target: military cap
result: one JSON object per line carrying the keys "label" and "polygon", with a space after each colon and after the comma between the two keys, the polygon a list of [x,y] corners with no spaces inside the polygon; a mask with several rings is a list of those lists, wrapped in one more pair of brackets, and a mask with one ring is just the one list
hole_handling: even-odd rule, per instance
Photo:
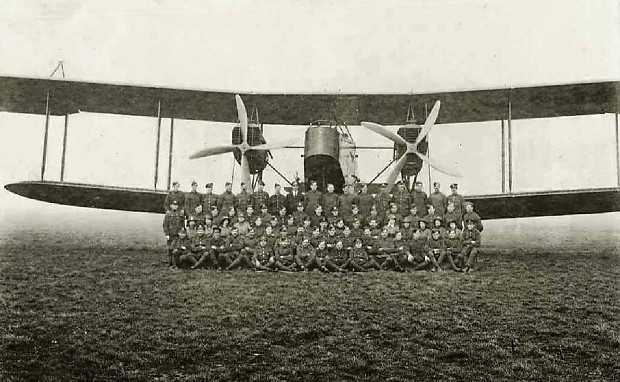
{"label": "military cap", "polygon": [[178,186],[181,184],[177,181],[175,181],[171,184],[173,184],[173,186]]}
{"label": "military cap", "polygon": [[191,184],[192,186],[196,185],[197,187],[198,183],[196,181],[192,181]]}
{"label": "military cap", "polygon": [[258,185],[263,186],[265,186],[265,183],[261,180],[259,180]]}
{"label": "military cap", "polygon": [[298,201],[297,206],[302,206],[303,208],[303,202],[299,202]]}
{"label": "military cap", "polygon": [[267,237],[265,236],[261,236],[259,239],[259,241],[265,241],[265,242],[267,241]]}
{"label": "military cap", "polygon": [[275,187],[280,187],[280,184],[279,183],[275,183],[274,186]]}
{"label": "military cap", "polygon": [[229,181],[228,180],[225,184],[225,186],[228,186],[233,184]]}
{"label": "military cap", "polygon": [[[403,185],[405,183],[401,180],[400,180],[395,184],[399,185]],[[387,186],[387,183],[386,184]]]}
{"label": "military cap", "polygon": [[440,230],[438,229],[434,229],[431,231],[434,235],[436,233],[440,233]]}
{"label": "military cap", "polygon": [[475,225],[477,223],[473,220],[467,220],[466,223],[466,225],[469,225],[470,223]]}
{"label": "military cap", "polygon": [[433,219],[433,221],[443,221],[443,218],[440,216],[435,216]]}
{"label": "military cap", "polygon": [[423,185],[423,182],[419,181],[417,181],[416,180],[415,185]]}
{"label": "military cap", "polygon": [[280,232],[287,232],[288,230],[289,229],[285,226],[283,226],[280,228]]}
{"label": "military cap", "polygon": [[246,183],[242,181],[240,184],[241,186],[245,186],[246,184]]}
{"label": "military cap", "polygon": [[243,212],[239,212],[237,215],[237,217],[244,217],[245,219],[245,214]]}
{"label": "military cap", "polygon": [[310,182],[311,186],[313,184],[318,184],[316,180],[311,180]]}
{"label": "military cap", "polygon": [[213,183],[210,182],[206,184],[205,187],[206,188],[213,188]]}
{"label": "military cap", "polygon": [[196,229],[199,230],[203,230],[204,232],[204,227],[201,223],[200,225],[198,225]]}
{"label": "military cap", "polygon": [[171,203],[171,205],[178,205],[178,201],[176,200],[172,200]]}
{"label": "military cap", "polygon": [[268,209],[268,206],[264,204],[263,205],[262,204],[260,208],[263,209]]}
{"label": "military cap", "polygon": [[474,203],[470,201],[466,201],[465,204],[465,205],[469,205],[473,206],[474,204]]}
{"label": "military cap", "polygon": [[211,206],[211,208],[212,212],[213,210],[217,210],[219,208],[215,205]]}
{"label": "military cap", "polygon": [[410,216],[406,216],[402,221],[404,223],[411,223],[412,219]]}
{"label": "military cap", "polygon": [[180,228],[182,229],[179,229],[178,233],[186,233],[186,229],[184,228]]}
{"label": "military cap", "polygon": [[338,207],[337,206],[333,206],[332,209],[332,211],[338,211]]}
{"label": "military cap", "polygon": [[190,215],[187,220],[189,221],[187,222],[192,221],[197,221],[196,217],[192,215]]}
{"label": "military cap", "polygon": [[451,189],[455,189],[458,188],[458,184],[456,183],[452,183],[450,186]]}
{"label": "military cap", "polygon": [[213,232],[221,232],[221,231],[220,227],[214,227],[213,230]]}

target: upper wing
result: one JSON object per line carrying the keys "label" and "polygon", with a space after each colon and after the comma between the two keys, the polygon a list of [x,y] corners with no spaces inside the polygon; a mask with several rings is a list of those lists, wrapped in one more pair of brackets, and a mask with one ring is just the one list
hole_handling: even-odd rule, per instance
{"label": "upper wing", "polygon": [[[583,190],[537,192],[476,196],[469,196],[465,198],[474,202],[476,210],[484,220],[507,218],[579,214],[587,214],[620,211],[620,188],[606,188]],[[21,196],[53,203],[85,207],[131,211],[163,213],[163,207],[166,191],[104,186],[61,182],[39,181],[28,181],[5,185],[6,189]]]}
{"label": "upper wing", "polygon": [[[358,125],[362,121],[374,121],[386,124],[403,124],[410,103],[414,105],[416,115],[424,115],[425,105],[432,106],[436,100],[441,100],[443,108],[437,123],[450,123],[473,122],[507,119],[509,101],[513,119],[613,113],[620,111],[620,82],[595,82],[574,84],[481,90],[469,90],[432,93],[410,94],[241,94],[245,103],[259,108],[262,122],[272,124],[305,125],[315,120],[323,119],[344,121],[350,125]],[[80,111],[129,115],[157,116],[160,105],[162,117],[221,122],[237,122],[234,92],[228,92],[100,83],[52,79],[9,77],[0,77],[0,111],[36,114],[45,114],[48,94],[50,114],[61,115]]]}

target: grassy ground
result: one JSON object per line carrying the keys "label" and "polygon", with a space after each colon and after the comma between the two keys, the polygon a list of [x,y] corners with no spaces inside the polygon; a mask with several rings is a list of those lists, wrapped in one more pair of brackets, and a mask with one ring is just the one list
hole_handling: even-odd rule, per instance
{"label": "grassy ground", "polygon": [[299,274],[199,271],[171,271],[164,265],[160,238],[154,239],[148,229],[72,231],[64,228],[56,230],[19,229],[5,234],[0,243],[0,381],[153,380],[328,381],[490,380],[607,381],[620,380],[620,257],[616,243],[598,246],[548,245],[545,252],[527,246],[502,248],[500,239],[491,240],[479,264],[479,270],[473,274],[380,272],[360,275]]}

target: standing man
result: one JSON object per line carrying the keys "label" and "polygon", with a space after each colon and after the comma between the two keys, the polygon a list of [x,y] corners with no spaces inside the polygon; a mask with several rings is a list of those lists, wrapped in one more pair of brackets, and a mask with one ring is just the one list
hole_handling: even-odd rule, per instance
{"label": "standing man", "polygon": [[446,196],[440,190],[440,186],[441,186],[439,182],[434,182],[433,187],[434,185],[434,191],[429,197],[429,204],[433,205],[437,214],[442,217],[445,214],[448,202]]}
{"label": "standing man", "polygon": [[408,214],[411,203],[411,195],[406,188],[405,184],[402,180],[397,183],[397,189],[393,195],[393,202],[396,204],[398,213],[404,216]]}
{"label": "standing man", "polygon": [[349,221],[351,213],[352,206],[357,203],[357,196],[354,191],[354,185],[346,185],[344,189],[344,193],[341,195],[339,195],[339,199],[338,203],[340,211],[341,216],[345,221]]}
{"label": "standing man", "polygon": [[166,212],[164,217],[163,224],[163,228],[167,244],[167,250],[169,258],[169,265],[171,266],[175,265],[173,259],[171,249],[171,245],[174,240],[178,237],[178,232],[184,228],[184,217],[178,210],[178,203],[176,200],[172,200],[170,206],[170,210]]}
{"label": "standing man", "polygon": [[278,215],[280,210],[283,208],[287,208],[286,200],[286,196],[281,193],[281,185],[275,182],[274,189],[274,194],[269,199],[269,212],[273,215]]}
{"label": "standing man", "polygon": [[363,184],[359,195],[358,196],[358,205],[360,214],[365,218],[369,216],[371,207],[374,203],[374,196],[368,192],[368,184]]}
{"label": "standing man", "polygon": [[202,204],[202,195],[197,192],[197,182],[192,180],[191,187],[191,191],[185,194],[185,197],[183,210],[188,213],[192,213],[195,209],[197,205]]}
{"label": "standing man", "polygon": [[454,183],[450,185],[451,191],[450,195],[447,196],[447,202],[454,204],[454,212],[458,217],[459,221],[457,222],[459,227],[462,227],[462,218],[465,213],[465,201],[462,195],[458,194],[458,184]]}
{"label": "standing man", "polygon": [[387,183],[382,183],[380,192],[376,195],[374,200],[377,211],[381,219],[385,218],[386,214],[388,213],[390,206],[391,201],[392,203],[392,195],[387,192]]}
{"label": "standing man", "polygon": [[236,202],[236,198],[232,191],[232,182],[225,182],[225,193],[221,194],[218,200],[218,209],[223,213],[230,210],[231,207],[235,207]]}
{"label": "standing man", "polygon": [[316,180],[310,180],[310,190],[306,192],[305,196],[304,201],[305,210],[308,215],[312,216],[313,215],[317,205],[322,205],[322,193],[318,189],[318,185]]}
{"label": "standing man", "polygon": [[235,197],[236,207],[238,213],[245,213],[247,209],[248,206],[251,205],[250,195],[251,195],[247,190],[247,186],[245,182],[240,182],[241,190]]}
{"label": "standing man", "polygon": [[335,189],[335,188],[333,184],[329,183],[327,185],[327,192],[323,195],[322,196],[322,203],[323,209],[327,214],[327,212],[332,211],[333,207],[338,207],[339,201],[338,195],[334,193]]}
{"label": "standing man", "polygon": [[421,181],[416,181],[414,189],[412,192],[412,204],[415,204],[417,207],[417,211],[418,217],[422,218],[428,214],[427,208],[428,202],[428,198],[425,192],[422,190],[423,184]]}
{"label": "standing man", "polygon": [[304,196],[299,190],[299,185],[296,180],[292,185],[292,189],[290,193],[286,197],[287,214],[292,214],[297,211],[297,206],[301,202],[303,207]]}
{"label": "standing man", "polygon": [[[253,206],[254,211],[258,213],[263,205],[268,205],[269,201],[269,195],[264,189],[265,183],[260,179],[257,184],[257,190],[253,192],[250,196],[251,205]],[[264,220],[262,221],[267,223]]]}
{"label": "standing man", "polygon": [[[170,210],[171,202],[175,199],[181,207],[185,205],[185,194],[178,189],[180,185],[178,181],[173,181],[173,190],[168,193],[165,199],[164,204],[164,210],[165,212]],[[184,211],[179,211],[182,213]]]}
{"label": "standing man", "polygon": [[218,195],[213,193],[213,183],[207,183],[205,186],[205,192],[206,192],[202,197],[203,210],[206,214],[207,213],[212,210],[212,207],[217,207],[218,203]]}

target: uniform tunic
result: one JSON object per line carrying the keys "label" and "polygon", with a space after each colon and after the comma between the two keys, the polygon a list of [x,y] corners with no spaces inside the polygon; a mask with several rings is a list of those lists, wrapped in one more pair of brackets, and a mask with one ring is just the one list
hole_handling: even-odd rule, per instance
{"label": "uniform tunic", "polygon": [[439,191],[435,191],[429,195],[429,204],[433,205],[436,211],[439,215],[443,215],[446,211],[447,207],[447,198],[444,194]]}
{"label": "uniform tunic", "polygon": [[465,202],[463,196],[457,193],[452,193],[447,196],[447,202],[450,203],[454,204],[455,208],[454,212],[461,216],[465,214]]}
{"label": "uniform tunic", "polygon": [[209,212],[213,206],[218,206],[218,201],[219,197],[218,195],[211,192],[206,194],[202,195],[202,199],[203,211],[205,212]]}
{"label": "uniform tunic", "polygon": [[411,194],[406,189],[402,190],[399,189],[394,192],[393,196],[393,200],[396,204],[398,209],[397,212],[401,214],[407,214],[410,208],[411,202]]}
{"label": "uniform tunic", "polygon": [[358,206],[360,214],[364,216],[368,216],[370,214],[370,210],[372,206],[374,203],[374,197],[372,194],[366,193],[360,193],[358,196]]}
{"label": "uniform tunic", "polygon": [[287,212],[288,214],[292,214],[297,211],[297,206],[300,201],[303,205],[304,200],[304,196],[301,192],[292,190],[294,191],[292,191],[286,195],[286,200]]}
{"label": "uniform tunic", "polygon": [[229,211],[230,207],[235,207],[236,203],[236,199],[235,195],[231,192],[229,191],[225,191],[224,193],[219,196],[218,203],[218,208],[222,213],[226,213]]}
{"label": "uniform tunic", "polygon": [[238,211],[245,212],[247,208],[250,204],[251,202],[250,198],[251,194],[246,191],[248,190],[243,190],[242,192],[238,193],[235,197],[236,207]]}
{"label": "uniform tunic", "polygon": [[269,198],[269,211],[273,214],[278,214],[280,210],[284,207],[287,208],[286,197],[285,195],[276,193]]}
{"label": "uniform tunic", "polygon": [[185,194],[185,203],[184,207],[185,213],[189,214],[195,211],[196,206],[202,204],[202,195],[196,191],[191,191]]}
{"label": "uniform tunic", "polygon": [[306,192],[304,200],[305,211],[310,215],[314,214],[315,206],[322,205],[322,193],[317,190],[311,190]]}
{"label": "uniform tunic", "polygon": [[179,206],[179,207],[184,208],[185,202],[185,194],[184,192],[179,190],[175,191],[174,190],[170,192],[169,192],[166,197],[164,203],[164,211],[169,211],[172,201],[176,201]]}
{"label": "uniform tunic", "polygon": [[388,210],[389,212],[390,204],[391,200],[392,202],[392,196],[386,192],[384,191],[380,191],[375,197],[374,201],[377,208],[377,210],[380,216],[383,217]]}
{"label": "uniform tunic", "polygon": [[252,193],[250,197],[251,203],[255,211],[259,212],[262,206],[263,205],[268,205],[269,201],[269,194],[265,191],[257,191],[253,193]]}
{"label": "uniform tunic", "polygon": [[418,191],[414,189],[412,192],[412,203],[416,205],[417,207],[417,213],[419,217],[423,217],[428,214],[427,208],[428,202],[428,198],[425,192],[421,191]]}
{"label": "uniform tunic", "polygon": [[339,201],[339,197],[337,194],[328,192],[322,195],[322,205],[323,209],[326,213],[331,211],[333,207],[338,207]]}
{"label": "uniform tunic", "polygon": [[463,221],[466,222],[470,220],[474,221],[475,223],[475,228],[482,233],[483,227],[480,216],[475,212],[470,212],[472,213],[465,213],[463,217]]}
{"label": "uniform tunic", "polygon": [[182,228],[184,228],[184,216],[180,214],[178,210],[174,211],[170,211],[166,212],[163,222],[163,229],[166,236],[175,237]]}

